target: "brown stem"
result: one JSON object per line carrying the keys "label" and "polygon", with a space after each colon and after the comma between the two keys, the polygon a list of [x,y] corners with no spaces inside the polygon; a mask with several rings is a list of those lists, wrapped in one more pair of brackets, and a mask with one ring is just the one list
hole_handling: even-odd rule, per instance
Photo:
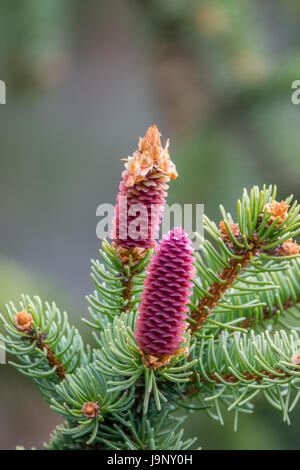
{"label": "brown stem", "polygon": [[126,312],[126,311],[131,309],[132,305],[132,292],[131,292],[133,285],[133,274],[130,274],[130,276],[122,281],[122,286],[126,288],[125,289],[123,292],[123,298],[126,302],[127,299],[126,305],[123,307],[122,312]]}
{"label": "brown stem", "polygon": [[[240,373],[248,380],[255,380],[258,382],[262,381],[266,377],[270,379],[274,379],[278,377],[277,375],[264,371],[259,371],[263,376],[263,377],[259,375],[254,373],[250,373],[245,371]],[[183,395],[190,396],[195,394],[199,389],[197,382],[195,374],[191,377],[194,383],[192,387],[188,386]],[[224,381],[230,383],[236,383],[241,380],[233,374],[226,373],[222,373],[221,376]],[[206,373],[206,375],[209,379],[213,380],[217,383],[222,384],[222,380],[218,377],[217,377],[215,373]],[[274,370],[279,374],[282,374],[282,378],[292,376],[288,372],[278,368]],[[209,383],[206,377],[200,375],[200,382],[205,383]]]}
{"label": "brown stem", "polygon": [[[267,372],[262,370],[258,372],[263,375],[263,377],[259,375],[254,373],[250,373],[247,371],[241,373],[245,378],[247,380],[255,380],[258,382],[262,381],[266,377],[270,379],[274,379],[278,377],[277,375]],[[199,389],[198,382],[194,373],[191,377],[192,381],[193,381],[192,386],[189,385],[184,392],[183,392],[185,396],[191,396],[195,394]],[[200,376],[200,382],[205,383],[209,383],[209,379],[213,380],[217,383],[222,384],[222,380],[214,373],[206,373],[207,378],[203,376]],[[222,373],[218,375],[220,375],[225,382],[232,383],[236,383],[241,380],[233,374],[227,373]],[[278,368],[274,370],[279,374],[282,374],[282,378],[292,376],[288,372]]]}
{"label": "brown stem", "polygon": [[63,367],[62,364],[59,359],[55,357],[54,353],[50,348],[48,344],[42,342],[43,340],[43,335],[39,334],[38,338],[34,337],[31,339],[36,341],[36,344],[39,349],[43,351],[45,349],[47,353],[46,357],[50,366],[52,367],[56,366],[56,372],[60,380],[64,380],[66,371]]}
{"label": "brown stem", "polygon": [[[272,379],[274,379],[279,376],[265,371],[259,371],[264,377],[261,376],[254,373],[245,372],[241,372],[242,375],[248,380],[256,380],[258,383],[266,377]],[[223,373],[221,374],[220,374],[225,381],[229,383],[235,383],[240,381],[240,379],[233,374]],[[292,375],[287,372],[279,368],[278,368],[274,370],[276,371],[276,373],[280,374],[284,377],[289,377]],[[213,380],[217,383],[222,383],[222,381],[214,374],[216,373],[207,374],[208,378]],[[204,377],[200,377],[200,381],[203,382],[208,382],[206,378]]]}
{"label": "brown stem", "polygon": [[252,256],[256,254],[260,251],[260,247],[255,244],[251,249],[245,249],[240,253],[241,257],[240,259],[232,258],[228,262],[230,266],[223,269],[223,271],[218,275],[222,282],[215,281],[209,288],[209,294],[198,301],[198,310],[192,312],[191,317],[194,322],[191,322],[190,327],[189,327],[193,335],[197,329],[201,328],[207,317],[217,305],[221,297],[227,289],[231,288],[239,273],[250,261]]}

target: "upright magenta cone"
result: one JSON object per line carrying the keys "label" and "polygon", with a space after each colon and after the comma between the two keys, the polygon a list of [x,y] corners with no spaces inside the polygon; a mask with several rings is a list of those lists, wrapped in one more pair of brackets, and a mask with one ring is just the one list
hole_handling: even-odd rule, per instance
{"label": "upright magenta cone", "polygon": [[136,341],[143,355],[151,355],[162,358],[176,354],[183,340],[183,334],[187,325],[185,321],[187,308],[188,297],[191,293],[189,289],[192,285],[190,280],[193,276],[194,269],[192,264],[193,260],[191,242],[181,227],[176,227],[165,236],[160,242],[155,253],[152,258],[148,268],[148,274],[144,284],[144,289],[141,299],[135,333]]}
{"label": "upright magenta cone", "polygon": [[160,222],[162,215],[168,188],[169,178],[177,178],[177,172],[175,166],[169,156],[168,150],[169,142],[163,148],[161,141],[159,132],[156,126],[152,126],[148,130],[144,138],[140,138],[138,149],[134,152],[133,156],[128,158],[123,171],[115,208],[115,215],[113,223],[112,239],[116,245],[125,248],[129,250],[137,247],[145,249],[155,246],[155,239],[158,235]]}

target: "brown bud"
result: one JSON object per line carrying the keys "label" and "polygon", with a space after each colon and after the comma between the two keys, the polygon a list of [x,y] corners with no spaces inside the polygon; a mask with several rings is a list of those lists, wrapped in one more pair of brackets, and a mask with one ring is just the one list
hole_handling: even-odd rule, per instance
{"label": "brown bud", "polygon": [[148,369],[156,370],[168,364],[169,364],[170,361],[172,357],[171,355],[167,355],[160,357],[143,352],[145,351],[140,350],[141,356],[142,356],[142,360]]}
{"label": "brown bud", "polygon": [[269,217],[268,223],[273,222],[278,216],[279,218],[278,224],[281,223],[287,218],[289,205],[284,201],[278,202],[274,199],[272,202],[268,204],[264,207],[263,212],[267,207],[267,214],[273,213],[272,214],[270,218]]}
{"label": "brown bud", "polygon": [[23,309],[23,310],[17,313],[14,320],[14,323],[17,329],[24,332],[28,332],[32,327],[32,323],[33,319],[32,315],[27,313],[26,309]]}
{"label": "brown bud", "polygon": [[276,256],[288,256],[295,255],[299,254],[300,248],[298,244],[291,238],[280,244],[268,250],[269,253]]}
{"label": "brown bud", "polygon": [[100,408],[97,402],[85,402],[82,407],[82,411],[85,416],[89,418],[93,418],[97,416],[99,413]]}
{"label": "brown bud", "polygon": [[280,255],[283,256],[295,255],[299,254],[300,247],[299,246],[296,242],[291,239],[288,239],[288,240],[281,244],[280,247]]}
{"label": "brown bud", "polygon": [[129,249],[125,247],[113,243],[112,245],[116,250],[117,254],[119,258],[123,263],[124,264],[128,264],[129,262],[130,256],[132,257],[132,261],[133,265],[134,265],[146,255],[147,250],[146,248],[138,247],[133,247]]}
{"label": "brown bud", "polygon": [[295,353],[292,357],[291,359],[291,363],[295,365],[300,365],[300,355],[299,353]]}
{"label": "brown bud", "polygon": [[[233,235],[237,238],[240,236],[240,233],[238,224],[230,223],[228,223],[228,224]],[[220,221],[219,226],[220,231],[223,236],[225,237],[229,237],[226,226],[224,222],[225,221]]]}
{"label": "brown bud", "polygon": [[[140,354],[141,352],[142,360],[148,369],[156,370],[169,364],[171,359],[174,355],[178,355],[184,353],[188,355],[189,351],[188,347],[181,347],[183,348],[178,348],[174,354],[172,355],[167,354],[159,357],[145,352],[143,350],[139,349]],[[186,341],[185,337],[184,339],[184,343]]]}

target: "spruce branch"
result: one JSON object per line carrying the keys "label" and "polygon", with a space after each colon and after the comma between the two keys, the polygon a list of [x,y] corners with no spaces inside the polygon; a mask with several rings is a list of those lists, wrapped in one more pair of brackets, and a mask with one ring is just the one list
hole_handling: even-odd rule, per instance
{"label": "spruce branch", "polygon": [[210,287],[207,295],[200,299],[197,306],[197,310],[194,310],[191,315],[192,322],[190,328],[193,333],[200,328],[202,324],[206,321],[207,317],[218,304],[223,294],[230,288],[231,288],[239,273],[250,261],[252,256],[258,252],[258,248],[255,244],[251,250],[246,249],[240,254],[239,258],[233,258],[228,261],[229,267],[225,267],[218,277],[218,280],[213,283]]}
{"label": "spruce branch", "polygon": [[[209,240],[202,241],[200,254],[196,254],[195,264],[199,274],[199,278],[194,280],[195,287],[191,305],[190,329],[193,334],[200,328],[214,312],[219,305],[230,310],[230,303],[226,297],[227,292],[231,296],[240,294],[240,302],[239,309],[259,306],[259,296],[261,291],[274,288],[271,283],[260,281],[260,286],[256,279],[247,279],[254,267],[257,272],[272,272],[279,268],[284,269],[281,261],[288,261],[298,256],[299,246],[291,240],[299,231],[300,224],[299,207],[296,200],[288,212],[290,198],[280,203],[275,202],[276,189],[271,186],[267,189],[265,186],[261,191],[255,186],[251,191],[249,196],[245,189],[242,200],[238,202],[238,224],[233,223],[232,216],[221,207],[221,211],[224,218],[220,224],[220,230],[205,216],[204,225],[206,231],[218,246],[219,252]],[[246,295],[252,293],[252,305],[247,302]],[[242,302],[241,290],[246,300]],[[240,280],[248,285],[241,286]],[[236,292],[232,290],[237,289],[241,292]]]}
{"label": "spruce branch", "polygon": [[46,352],[46,357],[50,367],[55,368],[56,368],[56,373],[61,381],[65,378],[66,370],[63,366],[61,360],[58,359],[47,343],[43,343],[43,338],[41,334],[40,333],[38,337],[35,337],[34,334],[30,337],[31,342],[36,342],[36,345],[42,352],[45,348]]}
{"label": "spruce branch", "polygon": [[82,339],[77,329],[69,325],[66,312],[62,314],[55,304],[44,303],[36,296],[32,301],[28,296],[23,296],[18,309],[13,303],[7,304],[7,317],[0,315],[0,320],[8,336],[0,335],[0,339],[5,342],[7,351],[18,359],[17,363],[9,361],[21,373],[32,378],[47,399],[51,398],[55,393],[55,385],[64,379],[66,374],[74,372],[79,364],[88,364],[91,353],[89,347],[85,350]]}
{"label": "spruce branch", "polygon": [[101,257],[105,265],[98,260],[92,260],[92,271],[91,276],[96,288],[93,294],[86,297],[89,307],[89,312],[92,318],[92,322],[83,318],[84,323],[93,328],[100,331],[107,327],[113,320],[116,317],[129,310],[136,310],[142,290],[142,286],[145,275],[145,268],[149,261],[151,254],[151,250],[146,249],[142,258],[134,262],[131,254],[125,259],[120,259],[119,255],[114,244],[110,244],[104,239],[100,253]]}
{"label": "spruce branch", "polygon": [[44,442],[44,450],[77,450],[88,449],[89,447],[87,446],[85,437],[77,438],[75,442],[68,434],[64,433],[64,429],[69,429],[67,421],[62,425],[60,425],[55,428],[50,435],[49,443]]}
{"label": "spruce branch", "polygon": [[[281,266],[282,271],[257,271],[252,267],[247,269],[245,273],[239,276],[238,280],[233,284],[233,288],[226,294],[226,308],[219,306],[214,310],[213,318],[217,318],[219,322],[224,323],[239,321],[238,324],[243,329],[248,328],[263,329],[266,322],[269,326],[278,324],[288,329],[297,329],[295,321],[299,320],[298,306],[300,299],[300,257],[292,260],[286,267]],[[245,308],[245,302],[251,305]],[[248,292],[249,286],[254,290]],[[292,325],[289,325],[287,321],[292,321]],[[259,305],[256,303],[259,297]],[[265,270],[268,265],[264,265]],[[239,306],[244,307],[239,310]]]}
{"label": "spruce branch", "polygon": [[[134,388],[132,388],[129,394],[116,391],[108,390],[108,386],[104,375],[97,370],[92,363],[85,367],[78,368],[74,374],[66,376],[66,380],[56,387],[56,398],[52,400],[51,408],[68,420],[69,427],[60,432],[67,434],[75,440],[85,435],[89,435],[86,444],[92,444],[98,434],[99,422],[106,420],[107,425],[111,422],[119,420],[123,413],[130,409],[133,403]],[[118,377],[114,376],[113,381],[118,381]]]}
{"label": "spruce branch", "polygon": [[260,392],[269,403],[283,412],[285,421],[289,421],[288,414],[294,408],[300,397],[300,370],[298,357],[299,353],[299,334],[293,330],[289,335],[283,330],[271,336],[268,331],[258,334],[251,330],[249,333],[233,332],[223,331],[217,340],[212,337],[202,341],[194,351],[192,355],[198,357],[198,364],[193,367],[194,373],[191,378],[193,382],[182,397],[184,405],[188,396],[194,396],[199,406],[210,405],[205,411],[219,421],[223,422],[220,404],[224,405],[228,411],[232,410],[236,413],[251,411],[253,407],[251,402]]}
{"label": "spruce branch", "polygon": [[[261,320],[268,320],[276,318],[280,312],[280,307],[276,304],[274,304],[271,309],[267,306],[263,308],[262,316]],[[300,293],[299,296],[296,301],[296,303],[292,297],[288,297],[282,305],[282,307],[281,311],[288,312],[290,311],[290,308],[300,302]],[[251,318],[247,320],[247,319],[242,322],[241,325],[242,328],[249,328],[254,326],[256,322],[257,316],[253,313]],[[295,328],[295,326],[290,326],[290,328]],[[286,322],[284,326],[287,326]],[[282,323],[282,321],[279,322]]]}
{"label": "spruce branch", "polygon": [[184,440],[183,435],[184,430],[181,427],[186,417],[182,416],[174,416],[175,408],[164,407],[159,414],[156,412],[150,412],[142,418],[133,411],[129,411],[126,420],[117,416],[118,422],[101,423],[98,429],[98,432],[92,443],[86,444],[86,436],[78,436],[75,440],[72,432],[70,435],[70,426],[67,421],[62,425],[58,426],[51,435],[49,443],[44,445],[47,450],[77,450],[79,449],[92,450],[161,450],[165,449],[172,450],[188,450],[194,443],[197,438]]}

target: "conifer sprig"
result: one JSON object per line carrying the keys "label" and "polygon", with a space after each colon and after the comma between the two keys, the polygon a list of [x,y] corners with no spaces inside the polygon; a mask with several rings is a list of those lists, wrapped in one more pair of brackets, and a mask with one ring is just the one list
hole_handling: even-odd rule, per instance
{"label": "conifer sprig", "polygon": [[199,359],[192,377],[193,385],[189,387],[183,399],[183,405],[191,393],[196,399],[196,406],[206,406],[205,411],[211,416],[223,423],[222,407],[235,413],[236,427],[239,412],[253,412],[252,401],[258,394],[262,394],[269,404],[282,412],[285,421],[289,422],[289,414],[295,407],[300,397],[300,368],[298,359],[300,343],[298,333],[293,331],[288,335],[285,331],[281,330],[272,335],[267,331],[257,335],[252,331],[246,333],[223,331],[217,340],[212,337],[205,339],[193,353]]}
{"label": "conifer sprig", "polygon": [[[9,361],[21,374],[31,377],[36,383],[46,398],[49,399],[56,394],[55,388],[57,383],[65,378],[65,374],[72,374],[78,366],[87,364],[92,353],[89,346],[85,349],[82,339],[77,329],[70,326],[66,312],[61,313],[55,303],[47,303],[43,304],[39,297],[35,297],[32,301],[28,296],[23,296],[18,309],[11,303],[7,305],[7,319],[0,314],[0,320],[8,335],[0,335],[0,339],[6,343],[6,351],[16,357],[18,362]],[[24,315],[29,317],[29,322],[21,327],[19,323]]]}
{"label": "conifer sprig", "polygon": [[[118,413],[126,412],[132,405],[134,401],[134,388],[131,388],[130,394],[109,390],[104,376],[91,364],[83,368],[78,368],[75,373],[71,375],[67,375],[65,380],[55,388],[57,397],[52,399],[52,403],[51,407],[58,413],[68,420],[69,424],[69,428],[63,430],[63,434],[67,434],[74,439],[88,434],[88,439],[85,444],[91,444],[96,438],[100,422],[115,421],[119,419]],[[118,380],[115,376],[113,380]]]}
{"label": "conifer sprig", "polygon": [[[190,329],[193,333],[201,327],[215,310],[219,306],[226,310],[262,307],[258,293],[274,289],[272,282],[256,279],[250,276],[253,269],[260,273],[266,273],[278,269],[285,269],[281,261],[288,261],[298,256],[300,247],[291,239],[298,234],[300,227],[299,205],[296,200],[288,211],[291,198],[280,203],[275,202],[276,188],[271,186],[261,190],[257,187],[252,188],[249,196],[245,189],[242,200],[237,207],[238,223],[233,223],[232,216],[221,207],[221,212],[224,219],[220,223],[220,229],[205,216],[204,221],[204,227],[207,233],[216,244],[218,249],[208,240],[201,240],[200,254],[196,255],[196,265],[199,276],[195,281],[194,296],[191,303],[192,308]],[[239,305],[226,301],[226,293],[232,296],[239,294]],[[253,294],[250,304],[246,294]],[[242,291],[246,300],[242,301]]]}
{"label": "conifer sprig", "polygon": [[[85,347],[77,329],[69,325],[67,313],[61,313],[55,304],[44,303],[38,298],[23,297],[19,307],[9,303],[6,316],[0,315],[0,321],[7,334],[0,337],[6,344],[7,352],[17,358],[10,362],[21,373],[32,378],[53,409],[66,420],[54,430],[45,449],[124,450],[167,449],[184,450],[195,444],[193,439],[184,440],[182,426],[183,418],[177,416],[180,408],[192,413],[202,411],[222,423],[224,410],[234,412],[234,425],[237,430],[239,413],[253,413],[255,398],[260,394],[276,409],[281,411],[286,422],[300,399],[300,342],[298,321],[300,317],[300,270],[299,247],[295,239],[300,230],[300,206],[290,197],[280,202],[276,201],[276,187],[253,188],[249,193],[245,190],[237,206],[236,220],[221,207],[222,221],[217,225],[204,216],[204,226],[208,239],[200,239],[200,250],[192,255],[187,237],[180,242],[174,240],[174,230],[157,245],[152,236],[159,228],[169,178],[178,176],[168,154],[169,143],[163,148],[157,127],[151,127],[139,144],[138,150],[127,160],[118,198],[129,195],[129,204],[116,207],[113,242],[103,241],[100,260],[92,261],[92,279],[95,285],[95,292],[87,298],[91,319],[83,321],[94,329],[97,348]],[[146,239],[135,244],[133,236],[121,243],[122,210],[128,211],[137,200],[147,205],[147,221],[154,225],[154,231],[146,230]],[[159,209],[153,216],[149,210],[152,203]],[[271,327],[280,325],[281,331]]]}
{"label": "conifer sprig", "polygon": [[124,260],[120,258],[116,249],[104,239],[100,253],[101,257],[105,264],[102,263],[98,260],[92,260],[92,271],[91,276],[96,288],[93,294],[86,297],[89,307],[89,312],[93,320],[83,319],[84,323],[97,330],[102,330],[110,324],[114,318],[129,310],[136,311],[140,296],[145,275],[145,268],[149,261],[151,254],[151,250],[146,250],[142,258],[135,263],[131,254]]}

